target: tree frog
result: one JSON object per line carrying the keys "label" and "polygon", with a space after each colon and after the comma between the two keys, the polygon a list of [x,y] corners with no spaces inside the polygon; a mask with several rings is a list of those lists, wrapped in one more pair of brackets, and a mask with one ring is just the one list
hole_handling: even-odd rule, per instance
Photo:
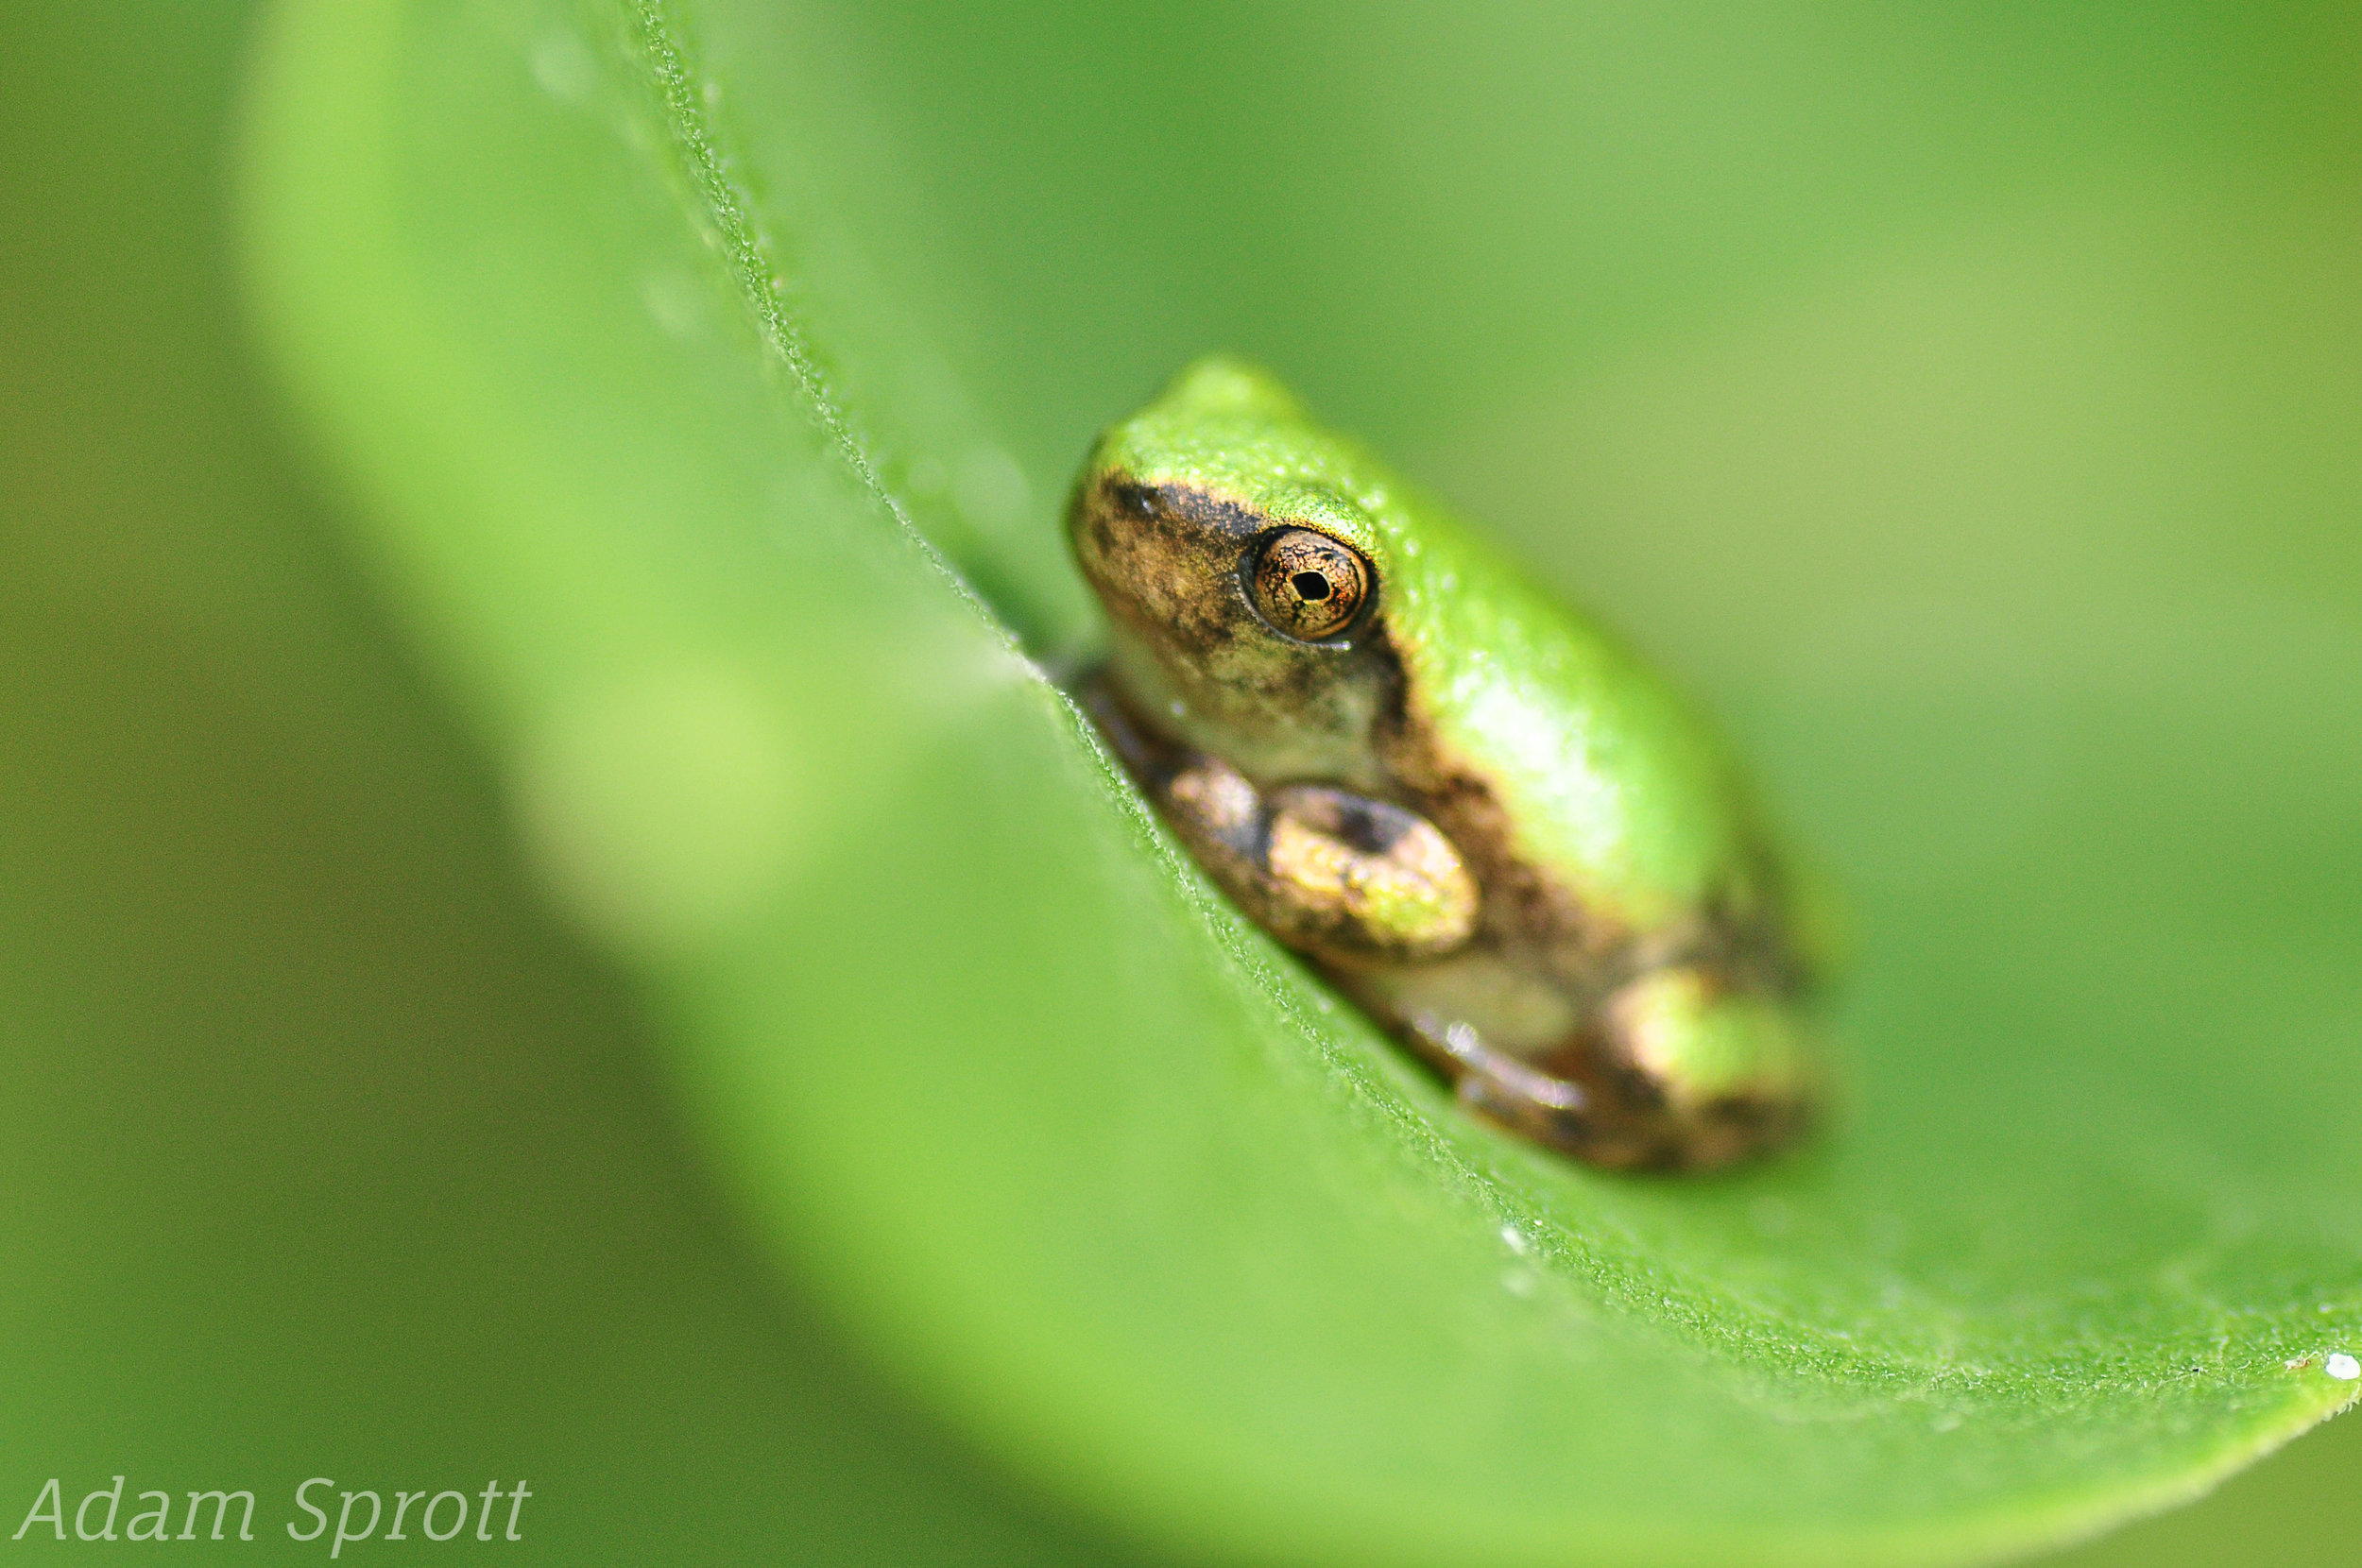
{"label": "tree frog", "polygon": [[1784,908],[1783,878],[1723,754],[1691,713],[1629,652],[1550,599],[1358,447],[1320,427],[1274,379],[1237,361],[1207,359],[1101,438],[1080,475],[1068,514],[1072,552],[1111,622],[1107,655],[1083,697],[1114,751],[1179,840],[1230,898],[1452,1082],[1466,1107],[1508,1130],[1600,1167],[1712,1167],[1770,1148],[1801,1127],[1813,1099],[1816,1055],[1804,1008],[1808,970]]}

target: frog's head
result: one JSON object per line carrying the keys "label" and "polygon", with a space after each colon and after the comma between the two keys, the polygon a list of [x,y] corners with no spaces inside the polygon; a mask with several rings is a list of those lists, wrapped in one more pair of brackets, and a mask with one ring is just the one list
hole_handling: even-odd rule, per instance
{"label": "frog's head", "polygon": [[1399,677],[1385,632],[1386,584],[1376,520],[1353,498],[1353,454],[1307,422],[1296,401],[1266,376],[1227,360],[1196,364],[1152,404],[1104,436],[1082,473],[1068,519],[1077,563],[1111,619],[1109,677],[1140,720],[1175,741],[1225,757],[1252,776],[1356,780],[1371,772],[1371,729]]}

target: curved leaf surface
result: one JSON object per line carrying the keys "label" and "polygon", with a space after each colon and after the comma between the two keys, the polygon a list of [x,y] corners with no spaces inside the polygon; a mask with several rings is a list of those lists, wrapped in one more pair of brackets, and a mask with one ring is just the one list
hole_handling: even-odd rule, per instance
{"label": "curved leaf surface", "polygon": [[[2324,1357],[2362,1344],[2362,1161],[2333,1083],[2354,1055],[2335,955],[2362,925],[2346,876],[2221,876],[2222,822],[2270,823],[2318,868],[2353,869],[2362,844],[2329,779],[2352,775],[2353,639],[2274,639],[2225,611],[2198,652],[2130,626],[2110,646],[2224,700],[2165,707],[2119,683],[2006,689],[1944,636],[1864,637],[1819,673],[1825,712],[1754,717],[1776,758],[1811,757],[1877,719],[1896,758],[2005,742],[2029,721],[2105,741],[2061,753],[2080,775],[2011,878],[1879,901],[1844,1020],[1857,1091],[1830,1136],[1792,1157],[1713,1182],[1619,1178],[1578,1168],[1489,1133],[1216,897],[1164,841],[1036,661],[1080,647],[1087,622],[1058,567],[1050,509],[993,476],[995,446],[860,259],[832,198],[826,57],[733,77],[759,29],[736,0],[488,7],[298,0],[282,8],[259,79],[249,165],[255,292],[296,395],[371,520],[364,544],[402,614],[510,779],[518,824],[556,898],[642,976],[718,1159],[780,1255],[921,1398],[1009,1465],[1084,1508],[1182,1549],[1309,1561],[1951,1561],[2026,1548],[2189,1495],[2348,1400]],[[2192,753],[2291,758],[2289,765],[2175,770]],[[2135,819],[2154,852],[2108,854]]]}

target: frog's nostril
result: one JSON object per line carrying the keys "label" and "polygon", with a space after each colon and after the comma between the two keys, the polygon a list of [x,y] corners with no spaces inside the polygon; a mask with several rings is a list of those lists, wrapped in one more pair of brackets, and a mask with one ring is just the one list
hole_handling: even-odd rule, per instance
{"label": "frog's nostril", "polygon": [[1326,576],[1318,572],[1307,571],[1294,573],[1291,580],[1293,587],[1302,599],[1312,602],[1324,601],[1331,595],[1331,586]]}

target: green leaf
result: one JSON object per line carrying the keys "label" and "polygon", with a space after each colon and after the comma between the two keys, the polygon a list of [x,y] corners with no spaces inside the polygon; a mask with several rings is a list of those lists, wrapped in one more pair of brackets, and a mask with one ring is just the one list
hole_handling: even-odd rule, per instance
{"label": "green leaf", "polygon": [[[2177,452],[2204,408],[2137,381],[2152,301],[2221,287],[2248,224],[2182,229],[2168,198],[2086,232],[2037,205],[2018,229],[1687,355],[1671,351],[1543,397],[1536,368],[1487,415],[1471,364],[1408,446],[1495,508],[1561,578],[1615,598],[1727,707],[1858,900],[1845,1115],[1817,1147],[1723,1180],[1620,1179],[1575,1167],[1486,1131],[1215,896],[1170,849],[1042,669],[1086,647],[1087,620],[1057,556],[1044,418],[992,432],[896,296],[957,321],[922,247],[869,261],[906,224],[851,111],[860,25],[720,1],[464,6],[287,3],[263,54],[248,166],[254,297],[292,390],[368,520],[358,537],[404,623],[491,752],[549,894],[644,980],[682,1096],[762,1236],[918,1401],[1067,1504],[1178,1550],[1327,1562],[1965,1561],[2058,1541],[2188,1496],[2348,1401],[2324,1357],[2362,1346],[2362,1162],[2340,1084],[2356,1059],[2346,961],[2361,923],[2353,592],[2325,607],[2111,573],[2137,517],[2057,548],[2057,585],[1932,556],[1933,606],[1862,569],[1927,487],[1965,496],[1969,540],[2095,447],[2105,477]],[[1129,242],[1105,259],[1178,283],[1231,179],[1270,169],[1292,129],[1274,114],[1187,181],[1099,185],[1075,212]],[[1104,136],[1171,105],[1136,40],[1115,38],[1100,69],[1054,78]],[[967,315],[968,346],[1072,331],[1036,281]],[[1121,353],[1179,359],[1208,345],[1178,306]],[[1579,532],[1546,522],[1557,472],[1605,507]],[[1015,351],[974,378],[1053,393],[1054,368]],[[1346,270],[1373,265],[1377,231],[1310,224]],[[2319,264],[2302,192],[2273,206],[2299,261]],[[1377,289],[1335,298],[1367,352]],[[976,71],[954,35],[908,73]],[[1689,633],[1648,611],[1695,590],[1706,603]],[[2199,382],[2225,338],[2167,343]],[[2121,412],[2087,444],[2044,420]],[[1962,448],[1957,431],[2013,413],[2026,423]],[[2157,261],[2141,221],[2190,241]]]}
{"label": "green leaf", "polygon": [[255,7],[103,1],[0,12],[0,145],[11,149],[0,187],[0,1488],[13,1533],[55,1480],[66,1521],[34,1524],[6,1549],[27,1563],[108,1553],[70,1533],[77,1503],[126,1476],[116,1542],[149,1500],[217,1486],[254,1493],[253,1539],[230,1548],[243,1563],[319,1562],[334,1542],[294,1540],[296,1488],[314,1475],[392,1499],[395,1488],[531,1490],[495,1509],[494,1550],[510,1562],[1104,1563],[1105,1546],[1023,1502],[860,1376],[810,1304],[775,1288],[689,1161],[625,988],[550,919],[520,868],[481,758],[438,707],[356,579],[252,364],[231,264],[228,166]]}

